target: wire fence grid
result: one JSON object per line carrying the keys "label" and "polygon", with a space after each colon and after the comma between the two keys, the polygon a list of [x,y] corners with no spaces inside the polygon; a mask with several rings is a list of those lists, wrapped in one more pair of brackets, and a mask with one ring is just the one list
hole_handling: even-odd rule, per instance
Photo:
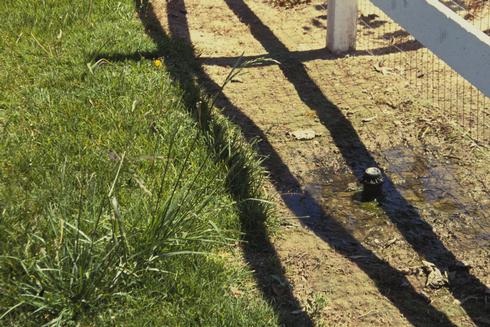
{"label": "wire fence grid", "polygon": [[[468,82],[449,66],[421,44],[411,35],[392,20],[368,0],[359,0],[359,19],[360,29],[358,33],[357,51],[363,51],[375,55],[383,55],[383,61],[379,63],[378,69],[385,73],[393,73],[402,75],[410,85],[419,99],[424,99],[427,106],[439,111],[462,128],[465,134],[481,144],[490,145],[490,99]],[[490,0],[438,0],[442,3],[482,31],[490,36]]]}
{"label": "wire fence grid", "polygon": [[[399,104],[398,100],[406,98],[413,98],[421,102],[416,105],[396,108],[402,110],[407,110],[405,117],[412,116],[414,121],[426,120],[428,124],[412,124],[420,130],[415,133],[424,136],[426,129],[438,129],[439,123],[430,124],[431,119],[447,121],[458,130],[455,137],[460,137],[462,131],[465,139],[471,139],[459,145],[490,145],[490,99],[478,90],[375,6],[368,0],[359,0],[359,21],[356,50],[349,54],[350,60],[334,60],[335,70],[334,74],[340,78],[339,84],[334,81],[325,84],[323,77],[332,63],[324,60],[315,60],[305,64],[310,74],[328,98],[346,108],[345,113],[355,112],[361,107],[368,113],[367,120],[385,114],[391,110],[379,108],[379,97],[383,92],[373,91],[373,96],[368,96],[373,89],[393,89],[392,95],[403,87],[401,98],[395,100],[390,107]],[[445,225],[437,233],[441,235],[458,231],[458,237],[445,238],[444,242],[451,250],[463,257],[474,249],[476,245],[486,247],[490,246],[490,220],[488,203],[482,200],[488,198],[489,190],[484,181],[482,185],[483,192],[473,192],[472,186],[462,177],[466,168],[457,170],[446,161],[439,161],[441,146],[421,148],[421,143],[413,143],[405,143],[406,152],[399,155],[401,160],[410,160],[411,157],[424,152],[423,161],[428,168],[427,177],[446,180],[449,187],[444,189],[443,197],[449,199],[458,209],[443,219]],[[466,2],[440,1],[483,31],[487,31],[490,24],[490,1],[484,0],[477,9],[469,5],[475,1]],[[408,174],[400,169],[393,157],[374,146],[372,149],[378,163],[389,170],[391,176],[399,180],[405,180]],[[358,132],[372,140],[390,139],[390,129],[364,127],[356,125]],[[424,213],[422,218],[432,223],[433,215]],[[416,203],[416,207],[422,211],[426,204]],[[374,68],[378,73],[379,78],[368,72]],[[422,102],[424,109],[411,112],[412,108],[418,108]],[[441,186],[425,185],[428,191]],[[328,12],[328,6],[325,2],[320,9]],[[456,218],[460,213],[465,219]],[[432,208],[433,203],[426,205]],[[427,117],[420,117],[426,113]]]}

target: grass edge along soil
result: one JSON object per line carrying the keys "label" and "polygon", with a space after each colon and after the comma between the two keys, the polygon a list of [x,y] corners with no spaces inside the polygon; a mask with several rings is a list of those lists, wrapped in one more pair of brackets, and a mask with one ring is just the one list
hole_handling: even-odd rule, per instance
{"label": "grass edge along soil", "polygon": [[145,34],[129,0],[116,3],[108,1],[89,2],[6,0],[0,6],[3,23],[0,37],[3,68],[0,74],[0,199],[0,314],[2,325],[106,325],[268,325],[276,323],[275,314],[255,288],[252,271],[238,258],[241,250],[237,245],[244,225],[270,215],[270,205],[263,199],[261,162],[232,125],[208,108],[209,101],[198,89],[175,85],[164,58],[141,58],[116,62],[105,60],[99,53],[117,53],[152,52],[155,46]]}

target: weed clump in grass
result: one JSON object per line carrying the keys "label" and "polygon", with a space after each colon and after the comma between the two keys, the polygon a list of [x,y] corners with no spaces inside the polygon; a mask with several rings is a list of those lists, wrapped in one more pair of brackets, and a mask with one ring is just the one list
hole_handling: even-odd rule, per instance
{"label": "weed clump in grass", "polygon": [[[130,297],[135,286],[150,275],[161,275],[166,273],[162,260],[172,255],[197,254],[196,249],[207,250],[201,245],[197,246],[193,243],[228,243],[227,233],[221,230],[214,221],[224,209],[219,205],[223,200],[219,199],[220,187],[210,182],[220,174],[211,168],[209,158],[201,158],[199,166],[192,168],[188,166],[197,163],[191,157],[196,155],[192,149],[179,158],[177,140],[185,132],[178,127],[169,137],[160,136],[162,144],[167,148],[162,154],[156,153],[148,157],[127,157],[123,155],[112,154],[118,166],[113,168],[113,174],[101,174],[93,173],[84,177],[78,174],[76,166],[67,161],[61,169],[59,176],[54,176],[52,181],[54,197],[44,203],[37,203],[39,210],[30,227],[21,234],[9,226],[23,226],[11,203],[6,203],[1,220],[2,230],[10,237],[21,237],[23,243],[2,249],[0,259],[0,288],[5,299],[2,305],[9,306],[0,318],[18,312],[29,312],[30,319],[47,320],[51,323],[62,323],[92,314],[118,297]],[[190,147],[196,146],[198,137],[194,135]],[[156,176],[156,180],[145,180],[144,176]]]}

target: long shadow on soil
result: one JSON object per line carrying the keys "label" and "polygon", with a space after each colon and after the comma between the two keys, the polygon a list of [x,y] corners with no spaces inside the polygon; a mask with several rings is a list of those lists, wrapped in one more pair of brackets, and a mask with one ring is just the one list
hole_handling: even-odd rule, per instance
{"label": "long shadow on soil", "polygon": [[[300,184],[268,141],[266,136],[259,127],[227,98],[221,93],[220,105],[228,118],[241,126],[249,141],[255,137],[262,139],[258,151],[269,158],[263,163],[271,174],[272,182],[290,209],[299,217],[306,215],[318,217],[303,223],[348,259],[357,264],[375,283],[382,294],[391,301],[410,322],[417,326],[453,326],[448,318],[432,306],[425,297],[417,293],[411,286],[399,287],[403,284],[408,284],[405,276],[386,262],[364,247],[331,217],[326,214],[321,207],[309,194],[293,195],[282,193],[286,189],[300,190]],[[299,301],[295,298],[290,288],[286,287],[279,292],[273,292],[271,275],[275,275],[285,282],[284,270],[278,258],[277,253],[268,236],[263,216],[253,217],[244,214],[241,218],[245,241],[244,252],[246,260],[255,273],[255,278],[264,295],[278,314],[281,324],[293,326],[312,326],[311,318],[305,313],[300,311]],[[294,59],[284,63],[281,67],[285,75],[296,88],[305,103],[317,112],[322,121],[330,130],[338,147],[358,178],[366,166],[375,165],[375,161],[359,139],[356,132],[339,110],[323,96],[320,90],[308,76],[302,64]],[[139,60],[143,57],[155,58],[164,56],[173,77],[193,93],[187,97],[190,107],[195,106],[195,97],[199,92],[194,82],[196,74],[204,83],[209,93],[217,92],[219,88],[196,62],[195,57],[188,60],[184,53],[194,56],[189,45],[173,47],[175,40],[168,37],[157,18],[152,5],[136,0],[138,11],[148,34],[151,36],[158,48],[157,52],[150,54],[102,54],[98,56],[113,60]],[[418,217],[410,219],[394,217],[390,210],[386,209],[387,213],[393,220],[411,243],[423,241],[424,245],[413,245],[418,251],[428,257],[425,245],[435,246],[436,255],[440,259],[430,257],[439,267],[443,266],[440,255],[439,247],[442,246],[443,253],[457,265],[456,258],[445,249],[427,224]],[[241,0],[225,1],[242,21],[252,26],[252,33],[261,42],[267,51],[276,51],[287,52],[288,50]],[[170,1],[168,5],[168,18],[172,35],[181,37],[190,42],[190,36],[184,1]],[[396,203],[408,204],[395,189],[392,183],[388,180],[386,187]],[[472,317],[482,312],[465,303],[465,308]],[[473,286],[480,287],[481,283],[466,272],[463,272]],[[416,236],[422,230],[429,234],[429,240]],[[406,230],[410,226],[414,231],[413,235]],[[454,292],[459,299],[463,292]],[[232,195],[234,190],[230,187]]]}
{"label": "long shadow on soil", "polygon": [[[485,315],[484,304],[477,301],[467,301],[469,295],[482,294],[487,287],[466,269],[457,269],[465,266],[444,245],[427,222],[421,217],[416,208],[411,205],[401,194],[390,179],[385,175],[385,196],[381,202],[381,206],[388,217],[397,227],[407,241],[418,254],[434,264],[442,271],[452,271],[459,270],[457,277],[451,280],[449,289],[475,323]],[[284,62],[279,66],[287,80],[294,86],[302,101],[310,108],[315,111],[323,125],[328,129],[338,149],[358,180],[361,181],[365,168],[379,165],[362,142],[359,136],[349,121],[336,106],[330,102],[315,83],[309,76],[303,64],[297,60],[291,59]],[[249,26],[252,35],[269,52],[277,52],[286,53],[288,49],[242,0],[225,0],[226,4],[243,23]]]}
{"label": "long shadow on soil", "polygon": [[[289,51],[284,53],[280,52],[270,52],[258,55],[234,57],[200,57],[199,60],[203,65],[213,65],[227,67],[233,67],[238,60],[249,61],[247,60],[264,59],[274,59],[280,62],[289,59],[293,59],[304,62],[322,59],[327,60],[337,59],[339,57],[323,48],[318,49],[295,51]],[[350,57],[373,56],[378,56],[398,53],[401,51],[414,51],[419,49],[423,46],[417,41],[407,41],[405,42],[396,44],[396,47],[390,46],[382,47],[370,50],[357,50],[348,53]],[[254,66],[264,66],[275,65],[277,64],[266,60],[264,63],[260,63]]]}
{"label": "long shadow on soil", "polygon": [[[363,269],[376,283],[382,294],[391,300],[410,321],[416,325],[437,324],[448,326],[452,324],[447,317],[427,303],[427,299],[420,295],[411,287],[401,294],[393,294],[391,290],[399,288],[405,278],[402,274],[364,247],[333,219],[327,215],[318,203],[308,194],[302,194],[300,184],[272,146],[267,140],[265,133],[246,115],[228,99],[225,95],[221,93],[219,103],[227,117],[241,127],[248,139],[259,137],[261,141],[259,150],[267,159],[264,163],[270,174],[274,186],[281,195],[286,204],[297,217],[310,216],[318,218],[322,221],[311,219],[305,224],[324,240]],[[190,31],[186,15],[185,1],[171,1],[167,7],[167,17],[171,36],[183,38],[191,45]],[[263,274],[265,267],[257,265],[254,259],[258,249],[246,247],[245,252],[246,259],[254,270],[258,269],[256,276],[259,285],[267,285],[268,276]],[[197,67],[197,73],[203,83],[211,94],[219,91],[219,87],[204,71],[201,67]],[[260,234],[263,244],[267,244],[267,253],[274,254],[274,262],[278,261],[276,252],[262,225]],[[276,307],[278,313],[283,324],[294,326],[299,324],[290,320],[291,315],[280,307]],[[278,297],[271,293],[268,288],[262,288],[263,294],[269,298],[272,303],[276,302]],[[252,236],[253,229],[245,228],[247,242]],[[273,49],[277,53],[286,53],[287,49],[283,48]],[[293,294],[288,293],[289,301],[297,302]],[[308,325],[312,322],[309,318],[300,325]],[[236,4],[240,1],[231,0],[227,4]],[[420,313],[427,313],[426,317],[421,318]],[[263,47],[271,54],[270,49]],[[251,217],[243,217],[246,221]],[[318,224],[323,225],[320,230]],[[298,192],[289,192],[294,189]]]}

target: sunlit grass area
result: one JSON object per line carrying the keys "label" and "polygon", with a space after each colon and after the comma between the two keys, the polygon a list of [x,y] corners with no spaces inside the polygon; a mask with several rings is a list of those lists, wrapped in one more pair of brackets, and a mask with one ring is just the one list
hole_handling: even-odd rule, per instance
{"label": "sunlit grass area", "polygon": [[[218,141],[216,131],[203,130],[190,113],[187,91],[174,83],[167,70],[164,58],[112,61],[98,58],[97,53],[132,53],[156,50],[154,44],[145,34],[131,1],[2,0],[0,4],[0,57],[2,62],[0,72],[0,325],[25,326],[53,325],[216,326],[269,326],[277,321],[275,315],[255,287],[252,273],[240,259],[239,239],[244,210],[249,213],[266,203],[246,196],[260,197],[262,173],[256,157],[227,122],[211,120],[210,124],[223,130]],[[193,95],[197,104],[202,95]]]}

